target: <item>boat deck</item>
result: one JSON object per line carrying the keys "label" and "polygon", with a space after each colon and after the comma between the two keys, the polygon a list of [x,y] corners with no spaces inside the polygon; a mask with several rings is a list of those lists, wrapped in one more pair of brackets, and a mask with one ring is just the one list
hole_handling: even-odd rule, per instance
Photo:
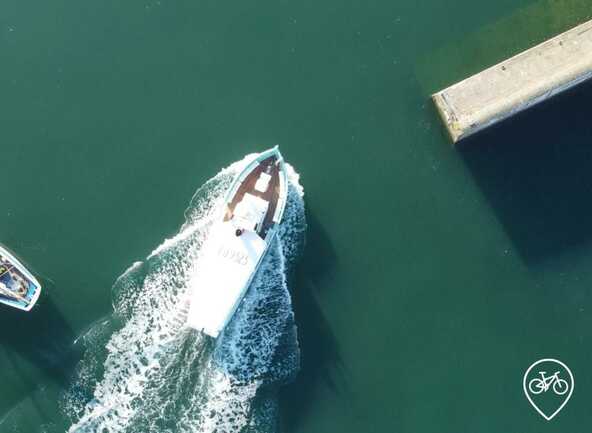
{"label": "boat deck", "polygon": [[34,304],[39,294],[40,286],[33,277],[28,276],[26,271],[20,268],[18,263],[8,255],[8,253],[0,248],[0,303],[19,308],[28,311]]}
{"label": "boat deck", "polygon": [[[272,156],[260,162],[258,166],[249,173],[240,186],[235,195],[232,199],[225,214],[224,221],[229,221],[232,217],[236,206],[243,198],[246,193],[259,197],[269,202],[269,208],[262,225],[262,227],[258,234],[264,239],[273,224],[273,218],[279,200],[280,192],[280,165],[276,164],[277,160],[276,156]],[[256,190],[255,186],[260,174],[266,170],[270,166],[272,166],[271,173],[271,178],[266,192],[262,193]]]}

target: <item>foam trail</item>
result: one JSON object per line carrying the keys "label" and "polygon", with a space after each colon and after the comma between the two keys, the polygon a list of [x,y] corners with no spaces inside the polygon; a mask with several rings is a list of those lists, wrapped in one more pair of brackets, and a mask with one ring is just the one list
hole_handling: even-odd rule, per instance
{"label": "foam trail", "polygon": [[177,235],[165,241],[142,262],[134,263],[115,283],[113,289],[113,318],[99,322],[80,339],[87,352],[78,369],[77,379],[61,403],[72,422],[69,433],[102,432],[273,432],[277,423],[276,386],[293,378],[299,367],[299,352],[294,321],[286,279],[303,247],[305,227],[303,192],[297,175],[288,164],[289,190],[284,218],[279,231],[237,312],[216,342],[184,326],[190,277],[199,270],[197,265],[201,247],[223,198],[235,175],[256,156],[250,155],[219,172],[197,191],[185,213],[186,220]]}

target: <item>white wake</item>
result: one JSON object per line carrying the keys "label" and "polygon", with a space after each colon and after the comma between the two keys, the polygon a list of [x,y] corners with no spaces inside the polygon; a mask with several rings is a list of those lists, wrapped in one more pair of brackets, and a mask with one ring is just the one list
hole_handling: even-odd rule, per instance
{"label": "white wake", "polygon": [[288,201],[280,231],[264,260],[237,312],[221,336],[214,342],[184,325],[187,308],[189,282],[198,262],[201,247],[224,196],[234,177],[256,155],[250,155],[219,172],[196,192],[185,214],[186,220],[177,235],[164,241],[142,262],[134,263],[115,283],[113,289],[114,317],[97,322],[81,339],[86,351],[74,384],[61,405],[73,422],[68,432],[217,432],[255,432],[274,431],[277,420],[277,387],[294,377],[299,367],[299,353],[296,331],[286,279],[303,248],[305,225],[303,191],[296,172],[288,165],[289,183]]}

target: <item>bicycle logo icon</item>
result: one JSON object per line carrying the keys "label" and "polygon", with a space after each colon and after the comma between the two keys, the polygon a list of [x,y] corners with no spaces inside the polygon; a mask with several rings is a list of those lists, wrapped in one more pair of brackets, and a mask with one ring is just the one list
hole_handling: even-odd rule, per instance
{"label": "bicycle logo icon", "polygon": [[567,381],[559,378],[559,371],[556,371],[553,375],[546,378],[545,376],[546,372],[544,371],[540,371],[541,378],[535,378],[530,381],[528,387],[529,391],[533,394],[537,395],[543,392],[547,392],[551,386],[556,395],[563,395],[569,391],[569,385]]}
{"label": "bicycle logo icon", "polygon": [[[523,379],[523,386],[526,397],[539,414],[549,421],[559,413],[567,403],[573,393],[574,383],[573,375],[568,367],[562,362],[555,359],[547,358],[534,362],[527,370]],[[553,374],[547,375],[547,371],[554,371]]]}

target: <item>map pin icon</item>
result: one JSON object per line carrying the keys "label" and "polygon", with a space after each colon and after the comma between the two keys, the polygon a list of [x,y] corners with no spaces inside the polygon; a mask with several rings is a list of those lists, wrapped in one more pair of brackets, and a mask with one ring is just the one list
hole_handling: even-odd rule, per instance
{"label": "map pin icon", "polygon": [[573,375],[567,365],[556,359],[547,358],[536,361],[528,368],[523,378],[523,390],[529,402],[540,415],[548,421],[554,418],[565,406],[572,396],[575,383]]}

